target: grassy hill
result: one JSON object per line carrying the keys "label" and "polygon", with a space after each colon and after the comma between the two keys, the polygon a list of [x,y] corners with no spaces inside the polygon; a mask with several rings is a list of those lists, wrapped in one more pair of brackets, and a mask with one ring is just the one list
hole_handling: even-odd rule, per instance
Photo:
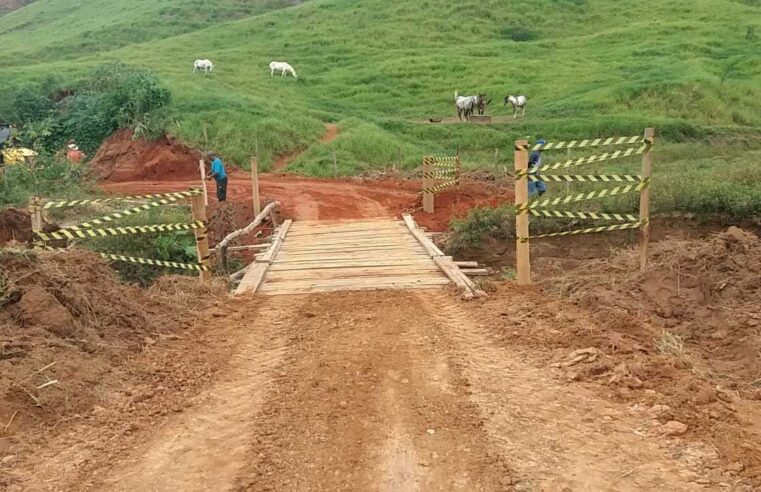
{"label": "grassy hill", "polygon": [[[203,2],[199,0],[138,0],[127,3],[102,0],[40,0],[0,19],[0,59],[8,85],[42,81],[51,74],[72,81],[95,66],[112,59],[146,67],[158,73],[173,92],[171,132],[201,146],[204,124],[208,125],[209,145],[239,164],[245,163],[257,140],[267,163],[277,154],[308,148],[292,167],[317,176],[329,174],[329,151],[335,151],[344,174],[397,161],[400,151],[405,165],[414,167],[425,152],[452,153],[458,146],[471,166],[491,162],[495,146],[510,154],[511,142],[521,136],[563,138],[640,133],[645,126],[655,126],[660,137],[671,142],[690,142],[690,156],[697,144],[701,158],[756,160],[743,152],[755,152],[761,140],[761,7],[756,0],[664,0],[647,5],[605,0],[312,0],[292,7],[287,0]],[[422,124],[428,117],[453,115],[453,93],[486,92],[492,99],[491,114],[507,114],[500,101],[508,93],[524,93],[530,99],[526,118],[515,123],[488,126]],[[300,74],[299,80],[271,78],[266,64],[274,58],[290,61]],[[331,145],[316,144],[325,121],[338,122],[343,134]],[[217,64],[211,76],[191,75],[193,58],[208,57]],[[678,160],[686,154],[678,145],[663,155]],[[708,145],[708,138],[735,146],[733,151]]]}

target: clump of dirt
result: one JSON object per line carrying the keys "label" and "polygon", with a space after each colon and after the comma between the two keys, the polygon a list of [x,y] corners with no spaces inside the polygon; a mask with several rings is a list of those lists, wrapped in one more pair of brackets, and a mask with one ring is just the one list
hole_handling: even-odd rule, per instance
{"label": "clump of dirt", "polygon": [[192,149],[173,139],[166,136],[154,141],[149,141],[142,138],[135,139],[131,130],[123,129],[111,136],[100,148],[91,162],[93,176],[99,181],[122,182],[145,180],[180,179],[200,179],[199,161],[203,157],[199,151]]}
{"label": "clump of dirt", "polygon": [[27,211],[15,208],[5,208],[0,211],[0,246],[15,242],[28,242],[31,238],[32,231],[30,214]]}
{"label": "clump of dirt", "polygon": [[[0,392],[0,422],[8,423],[15,414],[5,437],[28,431],[30,426],[47,425],[86,411],[106,397],[113,387],[125,383],[120,378],[124,359],[189,326],[197,310],[203,309],[225,294],[224,286],[217,284],[200,284],[187,277],[164,277],[148,291],[120,282],[113,271],[97,254],[80,249],[61,253],[3,252],[0,256]],[[3,455],[4,441],[0,439],[0,455]]]}
{"label": "clump of dirt", "polygon": [[589,260],[582,266],[545,279],[540,286],[545,292],[501,286],[495,304],[488,300],[483,314],[491,319],[498,316],[508,327],[497,335],[510,344],[522,344],[547,357],[547,364],[562,370],[568,380],[600,385],[603,395],[632,403],[632,409],[652,417],[656,431],[669,435],[676,428],[682,436],[714,444],[728,469],[718,473],[740,473],[753,481],[754,486],[761,486],[761,451],[754,445],[761,433],[753,423],[758,421],[761,396],[761,254],[761,240],[752,233],[733,227],[704,239],[667,239],[651,244],[649,265],[640,272],[638,249],[620,250],[607,259]]}
{"label": "clump of dirt", "polygon": [[473,208],[482,207],[493,207],[513,202],[514,195],[511,189],[486,182],[475,181],[463,183],[457,187],[445,190],[435,195],[434,202],[434,214],[427,214],[422,212],[422,198],[418,198],[415,204],[408,209],[415,211],[415,220],[422,226],[432,231],[445,231],[449,229],[450,222],[455,219],[463,219]]}

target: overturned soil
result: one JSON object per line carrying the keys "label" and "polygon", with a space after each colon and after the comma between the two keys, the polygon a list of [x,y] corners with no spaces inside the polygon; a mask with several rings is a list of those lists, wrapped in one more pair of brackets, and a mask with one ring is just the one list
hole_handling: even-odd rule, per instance
{"label": "overturned soil", "polygon": [[[3,252],[0,257],[0,403],[0,458],[15,455],[24,449],[23,444],[54,426],[89,412],[110,398],[113,392],[126,391],[124,360],[165,338],[175,337],[189,326],[194,316],[193,310],[206,308],[223,292],[217,287],[200,284],[186,277],[162,277],[149,291],[120,283],[113,271],[97,254],[82,250],[62,253]],[[0,488],[10,480],[0,465]]]}
{"label": "overturned soil", "polygon": [[27,211],[11,207],[0,210],[0,246],[12,243],[24,243],[31,240],[32,231],[30,213]]}

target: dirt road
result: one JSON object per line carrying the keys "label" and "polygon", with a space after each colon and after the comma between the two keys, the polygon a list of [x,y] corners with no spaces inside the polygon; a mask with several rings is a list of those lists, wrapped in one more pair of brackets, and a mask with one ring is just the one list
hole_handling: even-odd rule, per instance
{"label": "dirt road", "polygon": [[247,330],[226,331],[229,363],[206,390],[194,397],[185,411],[156,422],[141,422],[140,430],[101,438],[112,442],[105,449],[88,440],[46,460],[35,476],[24,485],[26,490],[388,490],[699,490],[689,453],[674,457],[667,441],[652,439],[640,432],[644,418],[630,415],[625,406],[607,402],[581,387],[570,388],[530,357],[492,340],[489,329],[448,291],[408,293],[393,292],[351,293],[267,300],[260,306],[237,310],[219,321],[240,326],[245,316]]}

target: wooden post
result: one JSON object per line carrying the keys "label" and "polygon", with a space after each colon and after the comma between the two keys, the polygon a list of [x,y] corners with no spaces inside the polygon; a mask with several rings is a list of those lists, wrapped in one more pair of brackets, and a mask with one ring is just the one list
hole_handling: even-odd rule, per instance
{"label": "wooden post", "polygon": [[31,198],[30,205],[30,211],[31,225],[33,233],[32,241],[37,240],[35,233],[39,232],[43,232],[43,222],[42,217],[41,198],[36,196]]}
{"label": "wooden post", "polygon": [[[211,264],[210,257],[210,252],[207,229],[204,226],[203,228],[194,230],[194,233],[196,241],[198,261],[199,264],[210,268]],[[203,221],[205,224],[207,220],[206,207],[202,195],[193,195],[191,198],[191,208],[194,221]],[[201,271],[200,272],[200,277],[202,281],[208,281],[212,278],[211,271]]]}
{"label": "wooden post", "polygon": [[516,261],[517,281],[519,285],[531,285],[530,260],[529,229],[529,213],[519,213],[517,209],[519,205],[527,205],[529,200],[528,193],[528,142],[525,140],[519,140],[515,142],[515,172],[516,176],[514,180],[515,188],[515,194],[516,214],[515,218],[516,228]]}
{"label": "wooden post", "polygon": [[434,186],[434,179],[430,177],[433,172],[434,168],[431,157],[425,156],[423,159],[423,179],[422,183],[423,193],[423,209],[425,213],[434,214],[434,197],[433,193],[424,191]]}
{"label": "wooden post", "polygon": [[642,179],[647,183],[640,192],[640,220],[642,223],[640,231],[640,251],[641,269],[644,270],[647,263],[650,232],[650,226],[649,222],[650,212],[650,191],[652,171],[652,145],[654,138],[654,128],[646,128],[644,132],[644,139],[651,141],[651,144],[643,155],[642,164]]}
{"label": "wooden post", "polygon": [[199,162],[199,166],[201,178],[201,182],[203,191],[204,204],[208,207],[208,197],[207,184],[205,168],[205,164],[202,158]]}
{"label": "wooden post", "polygon": [[497,179],[497,176],[499,172],[498,168],[499,162],[499,148],[495,148],[494,165],[494,171],[495,179]]}
{"label": "wooden post", "polygon": [[258,158],[256,157],[251,159],[251,178],[252,186],[253,208],[255,216],[260,214],[261,210],[260,192],[259,188],[258,169]]}

